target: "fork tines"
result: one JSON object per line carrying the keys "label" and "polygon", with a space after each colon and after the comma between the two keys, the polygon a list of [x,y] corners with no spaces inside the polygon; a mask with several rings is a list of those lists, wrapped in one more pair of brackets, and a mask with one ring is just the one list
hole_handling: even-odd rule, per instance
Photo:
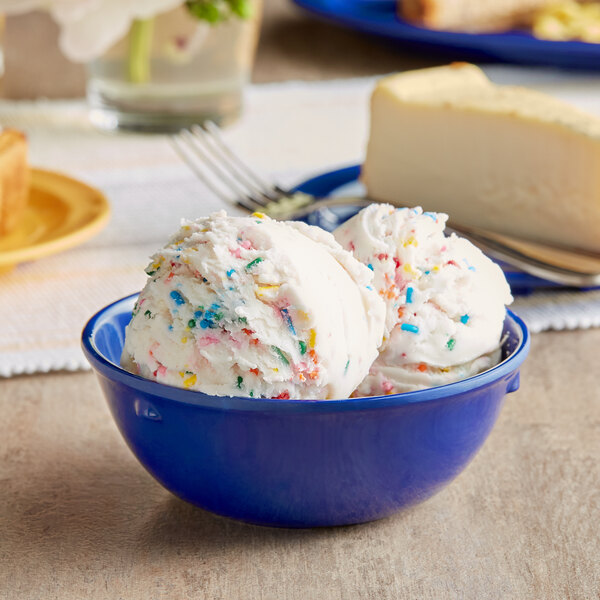
{"label": "fork tines", "polygon": [[216,124],[209,120],[200,125],[194,125],[187,129],[183,129],[171,138],[174,149],[184,161],[209,189],[225,202],[240,206],[250,211],[259,211],[272,202],[276,202],[290,193],[273,183],[269,183],[259,176],[239,158],[224,141]]}

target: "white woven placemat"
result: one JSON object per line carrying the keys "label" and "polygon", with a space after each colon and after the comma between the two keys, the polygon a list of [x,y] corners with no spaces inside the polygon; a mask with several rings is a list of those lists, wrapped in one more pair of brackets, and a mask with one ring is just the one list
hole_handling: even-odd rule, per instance
{"label": "white woven placemat", "polygon": [[[141,289],[146,277],[142,270],[150,253],[175,230],[181,217],[196,217],[224,207],[182,164],[163,136],[113,135],[96,132],[88,124],[85,104],[80,101],[44,101],[36,102],[0,102],[0,124],[25,129],[30,139],[32,165],[63,171],[102,189],[111,202],[113,213],[110,224],[98,237],[77,249],[25,265],[0,276],[0,376],[58,370],[89,368],[80,349],[80,333],[85,322],[97,309],[118,298]],[[288,83],[249,87],[244,117],[225,133],[229,140],[256,168],[288,185],[312,174],[362,160],[368,129],[368,100],[373,78],[311,83]],[[600,292],[555,292],[538,293],[516,300],[513,308],[525,319],[533,331],[600,326]],[[600,102],[594,83],[579,77],[496,67],[489,72],[496,81],[532,84],[600,115]]]}

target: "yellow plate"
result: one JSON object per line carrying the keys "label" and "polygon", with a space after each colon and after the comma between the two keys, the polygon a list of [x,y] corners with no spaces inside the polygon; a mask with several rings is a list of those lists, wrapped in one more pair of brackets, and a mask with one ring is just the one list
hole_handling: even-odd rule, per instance
{"label": "yellow plate", "polygon": [[38,169],[31,169],[31,185],[27,209],[17,229],[0,239],[0,271],[6,271],[20,263],[37,259],[74,247],[86,241],[98,233],[108,222],[110,211],[109,203],[101,192],[79,181],[55,172]]}

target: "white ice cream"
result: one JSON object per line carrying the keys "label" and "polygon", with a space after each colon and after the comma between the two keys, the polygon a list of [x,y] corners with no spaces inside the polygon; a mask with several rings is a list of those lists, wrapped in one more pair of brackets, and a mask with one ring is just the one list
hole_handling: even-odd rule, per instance
{"label": "white ice cream", "polygon": [[261,215],[249,217],[230,217],[221,212],[192,222],[184,222],[180,230],[167,246],[156,254],[147,270],[150,279],[140,295],[127,330],[122,362],[125,367],[143,376],[168,384],[218,395],[307,399],[347,398],[366,375],[377,354],[384,330],[385,306],[372,287],[372,273],[338,245],[331,234],[305,224],[277,222]]}
{"label": "white ice cream", "polygon": [[395,208],[390,205],[374,204],[364,209],[334,232],[336,239],[374,272],[374,287],[387,304],[386,333],[379,357],[372,366],[368,375],[358,388],[355,395],[364,396],[397,393],[445,384],[471,376],[496,364],[500,357],[500,342],[505,314],[505,305],[513,301],[502,270],[470,242],[455,235],[444,236],[447,214],[422,212],[421,208]]}

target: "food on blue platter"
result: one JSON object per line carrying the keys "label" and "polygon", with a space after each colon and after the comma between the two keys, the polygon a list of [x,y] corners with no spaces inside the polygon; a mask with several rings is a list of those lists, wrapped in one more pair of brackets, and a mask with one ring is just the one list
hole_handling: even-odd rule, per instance
{"label": "food on blue platter", "polygon": [[600,43],[600,3],[587,0],[480,0],[476,2],[472,0],[400,0],[399,9],[401,17],[416,25],[430,29],[472,33],[499,32],[515,29],[532,32],[534,36],[543,39],[557,41],[579,40],[592,43]]}

